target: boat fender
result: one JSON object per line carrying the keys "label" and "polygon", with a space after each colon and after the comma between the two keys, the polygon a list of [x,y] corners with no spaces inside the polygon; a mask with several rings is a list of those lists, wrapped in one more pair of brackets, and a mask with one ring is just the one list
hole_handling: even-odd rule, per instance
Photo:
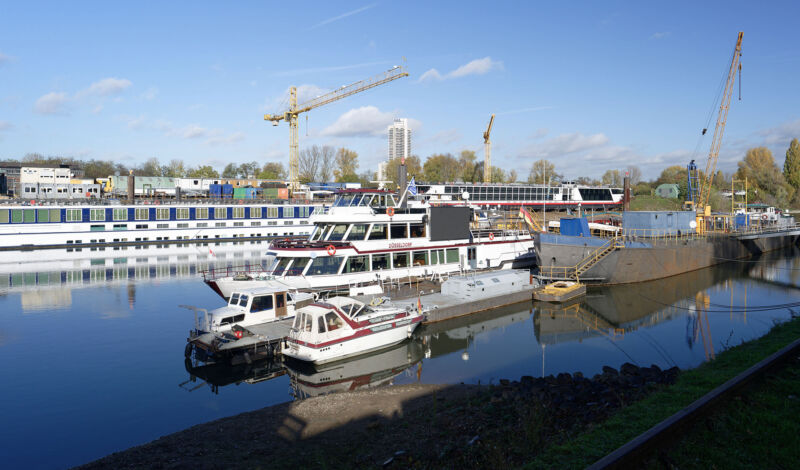
{"label": "boat fender", "polygon": [[187,343],[184,353],[186,358],[188,359],[191,356],[193,348],[193,344],[191,343]]}

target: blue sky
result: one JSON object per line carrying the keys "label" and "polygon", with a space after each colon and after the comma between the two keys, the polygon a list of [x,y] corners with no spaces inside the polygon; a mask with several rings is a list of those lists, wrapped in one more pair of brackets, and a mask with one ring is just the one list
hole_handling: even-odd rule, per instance
{"label": "blue sky", "polygon": [[[729,64],[737,32],[743,30],[742,102],[734,95],[720,158],[720,168],[730,172],[749,146],[768,145],[781,166],[790,138],[800,137],[800,46],[796,23],[800,9],[798,2],[553,2],[301,2],[7,2],[0,17],[0,159],[21,157],[27,153],[116,160],[132,165],[154,156],[165,162],[178,157],[191,165],[208,164],[221,168],[228,162],[288,161],[289,126],[274,127],[263,120],[263,114],[278,111],[289,86],[297,85],[307,96],[372,76],[405,60],[410,76],[312,111],[300,121],[300,144],[347,146],[359,152],[362,170],[373,170],[386,155],[385,127],[395,117],[407,117],[414,123],[413,152],[421,156],[472,149],[482,154],[482,133],[492,112],[497,114],[492,134],[494,163],[525,178],[534,159],[547,158],[565,175],[599,177],[604,171],[637,164],[646,177],[655,177],[667,164],[686,164],[694,152]],[[695,156],[705,163],[717,115],[713,108],[710,130]]]}

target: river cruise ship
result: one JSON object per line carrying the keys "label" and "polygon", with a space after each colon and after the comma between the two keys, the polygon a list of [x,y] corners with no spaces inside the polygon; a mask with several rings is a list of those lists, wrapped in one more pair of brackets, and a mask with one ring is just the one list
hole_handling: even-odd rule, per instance
{"label": "river cruise ship", "polygon": [[228,298],[233,291],[273,283],[285,285],[287,289],[304,289],[318,291],[347,290],[355,295],[354,288],[386,281],[426,277],[433,278],[451,273],[482,269],[502,269],[531,266],[535,261],[533,237],[527,229],[519,230],[519,219],[478,229],[474,225],[473,209],[467,206],[434,207],[424,203],[405,208],[398,207],[394,193],[380,190],[344,190],[338,194],[333,205],[314,217],[315,228],[307,240],[280,238],[272,241],[267,254],[275,258],[269,270],[243,270],[236,272],[206,273],[205,282],[224,298]]}
{"label": "river cruise ship", "polygon": [[245,200],[220,203],[209,202],[171,201],[165,205],[156,200],[133,204],[104,204],[53,202],[39,205],[18,203],[0,204],[0,249],[56,247],[86,247],[125,243],[132,244],[164,243],[224,239],[287,237],[309,235],[313,228],[310,217],[321,204],[278,204]]}
{"label": "river cruise ship", "polygon": [[623,189],[619,188],[588,186],[567,181],[552,185],[533,184],[467,183],[435,184],[417,183],[418,198],[437,205],[468,204],[483,208],[514,208],[522,206],[540,208],[561,209],[583,207],[603,208],[608,209],[622,205]]}

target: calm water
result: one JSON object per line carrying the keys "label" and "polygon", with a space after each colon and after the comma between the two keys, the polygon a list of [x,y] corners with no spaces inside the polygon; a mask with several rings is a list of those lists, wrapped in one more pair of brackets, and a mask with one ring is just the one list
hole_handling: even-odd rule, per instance
{"label": "calm water", "polygon": [[54,252],[0,253],[0,375],[4,380],[0,392],[0,460],[5,468],[65,468],[204,422],[305,396],[370,386],[410,383],[485,383],[504,378],[580,371],[589,376],[599,372],[604,364],[619,367],[623,362],[685,368],[694,367],[724,349],[765,333],[774,323],[788,319],[800,297],[800,258],[797,248],[749,262],[737,262],[657,282],[591,290],[583,301],[565,306],[535,304],[476,315],[423,328],[413,341],[382,353],[319,370],[293,366],[289,370],[265,362],[232,368],[184,362],[183,349],[194,316],[177,305],[220,306],[223,301],[200,281],[198,271],[212,267],[261,263],[262,245],[151,248],[79,253]]}

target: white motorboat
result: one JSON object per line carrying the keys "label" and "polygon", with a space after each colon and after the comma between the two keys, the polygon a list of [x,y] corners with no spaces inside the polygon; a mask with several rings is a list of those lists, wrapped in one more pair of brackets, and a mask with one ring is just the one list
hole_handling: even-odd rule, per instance
{"label": "white motorboat", "polygon": [[438,207],[425,204],[406,208],[398,207],[393,193],[381,190],[345,190],[338,195],[333,206],[314,216],[315,229],[307,240],[280,239],[272,242],[266,254],[275,257],[272,267],[262,272],[227,272],[221,277],[206,275],[205,282],[225,299],[233,292],[244,287],[272,285],[290,289],[321,291],[350,291],[350,295],[358,295],[351,289],[383,281],[425,277],[431,278],[458,272],[487,269],[529,267],[537,259],[531,253],[535,242],[529,231],[509,229],[516,221],[508,221],[497,227],[475,228],[472,208],[468,207]]}
{"label": "white motorboat", "polygon": [[303,361],[319,364],[354,356],[385,348],[401,342],[410,337],[415,329],[423,321],[423,314],[418,309],[397,306],[387,303],[377,305],[367,304],[348,297],[335,297],[324,302],[318,302],[299,309],[282,351],[284,355]]}

